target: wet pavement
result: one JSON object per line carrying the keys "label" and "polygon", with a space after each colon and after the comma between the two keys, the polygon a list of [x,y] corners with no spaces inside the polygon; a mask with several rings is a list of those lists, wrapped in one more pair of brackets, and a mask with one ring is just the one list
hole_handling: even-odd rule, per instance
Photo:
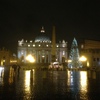
{"label": "wet pavement", "polygon": [[90,71],[67,71],[69,70],[63,71],[57,71],[39,70],[34,70],[36,69],[30,70],[26,70],[20,69],[20,71],[16,70],[15,72],[13,68],[7,68],[3,71],[0,70],[0,100],[100,100],[100,72]]}

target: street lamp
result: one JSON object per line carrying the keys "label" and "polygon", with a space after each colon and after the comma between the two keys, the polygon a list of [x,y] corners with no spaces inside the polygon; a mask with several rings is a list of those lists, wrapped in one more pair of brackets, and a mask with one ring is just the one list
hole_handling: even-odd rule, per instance
{"label": "street lamp", "polygon": [[84,62],[88,60],[87,59],[85,56],[81,56],[80,59],[80,61]]}
{"label": "street lamp", "polygon": [[35,61],[34,57],[33,56],[29,54],[26,58],[26,60],[32,63],[36,62]]}
{"label": "street lamp", "polygon": [[83,66],[87,66],[87,58],[84,56],[82,56],[78,59],[82,62]]}

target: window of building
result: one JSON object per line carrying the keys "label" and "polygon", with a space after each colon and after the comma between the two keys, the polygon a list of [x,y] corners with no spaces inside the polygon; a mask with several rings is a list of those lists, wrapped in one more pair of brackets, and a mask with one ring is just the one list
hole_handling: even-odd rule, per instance
{"label": "window of building", "polygon": [[59,47],[59,45],[55,46],[58,47]]}
{"label": "window of building", "polygon": [[47,45],[46,45],[47,47],[49,46]]}
{"label": "window of building", "polygon": [[39,48],[41,46],[39,43]]}
{"label": "window of building", "polygon": [[85,48],[84,47],[83,43],[81,46],[81,49]]}
{"label": "window of building", "polygon": [[33,47],[35,47],[35,44],[33,44]]}
{"label": "window of building", "polygon": [[30,45],[27,46],[30,47]]}
{"label": "window of building", "polygon": [[32,42],[32,41],[33,40],[29,41]]}
{"label": "window of building", "polygon": [[65,51],[63,51],[63,55],[65,55]]}

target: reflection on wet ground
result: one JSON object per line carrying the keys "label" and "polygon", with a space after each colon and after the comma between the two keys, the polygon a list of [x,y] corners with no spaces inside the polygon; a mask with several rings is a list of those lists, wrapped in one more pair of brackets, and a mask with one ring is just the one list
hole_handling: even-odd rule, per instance
{"label": "reflection on wet ground", "polygon": [[21,68],[19,72],[17,69],[15,70],[11,67],[9,68],[5,68],[4,70],[0,70],[0,100],[21,100],[59,100],[57,99],[66,100],[100,100],[100,72],[90,71],[67,71],[69,70],[63,71],[56,71],[38,70],[33,69],[31,70],[22,70]]}

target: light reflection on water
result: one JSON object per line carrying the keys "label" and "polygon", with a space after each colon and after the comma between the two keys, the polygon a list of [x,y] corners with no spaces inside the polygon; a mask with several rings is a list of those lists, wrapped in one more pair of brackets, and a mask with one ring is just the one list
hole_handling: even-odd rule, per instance
{"label": "light reflection on water", "polygon": [[[68,71],[67,74],[68,74],[68,78],[67,85],[69,86],[74,84],[75,80],[75,76],[77,79],[76,81],[79,82],[81,90],[82,90],[86,89],[87,85],[87,71],[80,71],[76,72],[72,71]],[[77,73],[77,74],[76,75],[76,73]]]}
{"label": "light reflection on water", "polygon": [[29,99],[28,97],[32,94],[32,84],[34,87],[35,79],[35,70],[33,69],[31,70],[25,70],[24,73],[25,74],[24,77],[25,75],[24,80],[24,89],[25,97],[24,95],[25,99],[27,97]]}
{"label": "light reflection on water", "polygon": [[[88,84],[87,86],[87,81],[88,77],[87,79],[88,75],[87,77],[87,71],[69,71],[67,72],[68,76],[67,84],[69,87],[69,91],[73,91],[74,92],[76,97],[77,97],[77,96],[78,95],[78,97],[78,98],[82,98],[80,99],[85,100],[83,99],[88,100],[88,96],[86,95],[84,94],[86,94],[88,90],[87,91],[88,87],[87,89]],[[79,94],[81,95],[79,95],[78,94],[81,93]]]}
{"label": "light reflection on water", "polygon": [[25,77],[24,81],[25,79],[25,85],[24,83],[25,88],[25,92],[30,93],[30,70],[26,71],[25,72]]}
{"label": "light reflection on water", "polygon": [[[59,95],[63,95],[65,98],[68,94],[72,93],[73,94],[73,98],[76,98],[78,100],[88,100],[88,94],[86,93],[91,93],[91,90],[93,93],[93,85],[94,87],[97,83],[96,79],[100,80],[99,75],[99,73],[97,77],[97,73],[94,71],[68,71],[70,70],[64,71],[48,71],[34,70],[36,69],[30,70],[20,70],[20,73],[19,73],[16,71],[15,73],[14,70],[11,66],[9,69],[10,70],[4,70],[6,71],[2,72],[2,76],[0,71],[0,86],[6,85],[3,83],[9,84],[7,88],[6,86],[6,90],[2,90],[5,91],[8,89],[9,94],[11,92],[12,94],[15,90],[17,97],[22,97],[22,100],[24,100],[24,98],[28,98],[28,100],[30,96],[34,96],[36,95],[38,97],[42,95],[43,96],[55,95],[55,94],[59,96]],[[91,80],[93,80],[94,84],[91,83]],[[1,92],[3,93],[1,90],[0,94]],[[7,81],[8,79],[8,83]],[[92,84],[92,88],[91,86]]]}
{"label": "light reflection on water", "polygon": [[15,74],[14,69],[11,67],[10,66],[9,73],[9,84],[12,84],[14,80],[14,78],[13,78]]}
{"label": "light reflection on water", "polygon": [[88,87],[87,80],[87,72],[85,71],[81,71],[80,74],[80,94],[79,98],[83,100],[88,100],[88,97],[86,93],[88,92],[87,88],[88,89],[87,85]]}
{"label": "light reflection on water", "polygon": [[0,68],[0,85],[3,85],[3,81],[4,73],[4,69],[2,68]]}
{"label": "light reflection on water", "polygon": [[81,71],[80,74],[80,90],[83,92],[87,92],[87,72],[85,71]]}

